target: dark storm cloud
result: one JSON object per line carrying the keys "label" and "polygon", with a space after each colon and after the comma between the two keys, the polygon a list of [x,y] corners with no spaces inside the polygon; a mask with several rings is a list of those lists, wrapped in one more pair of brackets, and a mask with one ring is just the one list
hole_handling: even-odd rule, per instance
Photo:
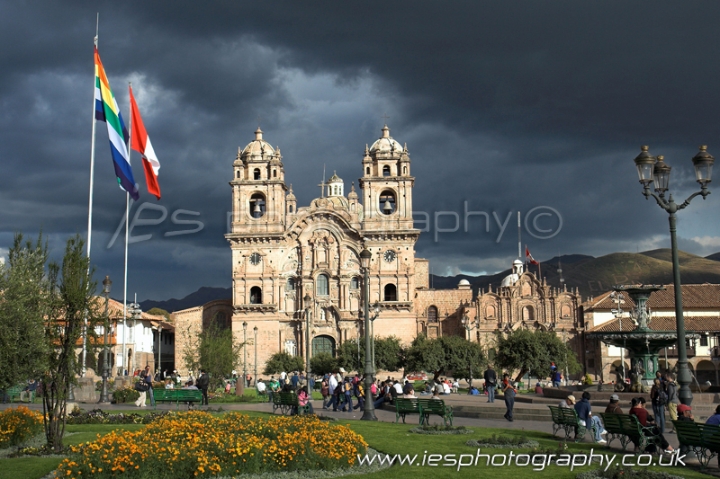
{"label": "dark storm cloud", "polygon": [[[66,236],[86,229],[92,78],[92,43],[96,12],[100,12],[100,53],[124,115],[127,110],[126,82],[131,80],[160,162],[161,203],[145,194],[131,212],[131,218],[146,201],[157,209],[144,209],[140,218],[156,223],[135,227],[134,236],[153,234],[151,239],[131,245],[130,282],[141,298],[181,296],[201,286],[229,286],[229,249],[224,239],[232,160],[260,122],[267,140],[282,147],[288,183],[292,183],[301,206],[317,196],[324,168],[328,177],[335,169],[347,184],[358,179],[363,146],[378,137],[385,113],[395,138],[409,147],[416,179],[414,206],[431,220],[416,249],[434,262],[434,271],[495,271],[508,265],[517,252],[516,213],[542,207],[555,209],[563,220],[559,233],[541,241],[523,226],[523,239],[539,259],[567,253],[599,254],[668,246],[665,213],[641,197],[632,162],[644,142],[674,166],[672,187],[680,198],[694,190],[690,159],[701,142],[717,153],[720,70],[717,24],[720,6],[709,2],[683,6],[673,2],[328,2],[310,6],[295,2],[0,2],[0,193],[0,251],[9,245],[12,231],[45,231],[58,254]],[[99,273],[122,277],[122,235],[107,248],[124,214],[124,195],[115,187],[104,125],[98,123],[93,254]],[[682,246],[707,255],[720,247],[715,197],[681,213]],[[164,236],[183,227],[170,219],[180,209],[184,218],[202,222],[203,230],[189,235]],[[465,204],[470,211],[488,214],[489,226],[476,214],[465,232]],[[437,228],[453,229],[454,216],[459,215],[458,232],[436,233]],[[142,185],[142,170],[134,154],[135,177]],[[557,228],[548,217],[538,219],[541,228]]]}

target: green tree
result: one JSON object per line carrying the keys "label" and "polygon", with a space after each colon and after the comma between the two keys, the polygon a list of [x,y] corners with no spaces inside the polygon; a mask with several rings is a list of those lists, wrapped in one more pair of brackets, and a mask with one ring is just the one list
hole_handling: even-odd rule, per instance
{"label": "green tree", "polygon": [[[374,338],[375,358],[376,370],[397,371],[405,367],[405,351],[400,342],[399,338],[392,336],[384,338]],[[364,338],[360,338],[359,357],[358,354],[358,344],[357,339],[346,341],[339,348],[337,354],[338,365],[348,370],[354,370],[364,373],[365,349],[365,343]]]}
{"label": "green tree", "polygon": [[240,357],[242,350],[243,344],[235,342],[231,329],[221,328],[216,322],[211,322],[201,332],[194,335],[188,330],[186,334],[189,339],[183,359],[188,370],[197,372],[203,368],[210,377],[210,389],[222,386],[223,378],[231,375],[233,369],[241,365]]}
{"label": "green tree", "polygon": [[8,265],[0,264],[0,365],[0,389],[6,389],[30,378],[39,378],[41,373],[46,370],[49,347],[45,339],[44,323],[46,315],[47,282],[45,276],[45,267],[47,260],[47,246],[43,246],[41,235],[34,244],[30,241],[24,242],[22,234],[16,234],[8,256]]}
{"label": "green tree", "polygon": [[486,363],[486,359],[483,351],[479,344],[468,341],[463,338],[455,336],[445,336],[435,339],[429,339],[420,334],[412,343],[406,354],[407,358],[406,362],[408,370],[415,371],[425,371],[433,374],[433,380],[437,381],[440,376],[451,374],[458,378],[469,379],[471,370],[473,377],[479,377]]}
{"label": "green tree", "polygon": [[147,311],[147,314],[162,316],[164,316],[166,321],[170,321],[171,319],[170,313],[164,309],[156,307],[154,307]]}
{"label": "green tree", "polygon": [[272,355],[267,362],[263,371],[263,374],[267,375],[272,374],[278,374],[282,372],[301,371],[305,369],[303,358],[299,356],[293,356],[285,352],[279,352]]}
{"label": "green tree", "polygon": [[555,333],[538,330],[534,331],[524,330],[511,331],[506,335],[500,332],[496,332],[496,345],[497,353],[495,362],[502,368],[508,371],[518,371],[516,377],[518,381],[527,373],[540,378],[548,377],[551,373],[550,365],[553,361],[560,370],[567,370],[571,373],[578,372],[581,368],[574,353]]}
{"label": "green tree", "polygon": [[103,318],[99,310],[99,304],[94,295],[97,284],[92,278],[93,272],[89,267],[89,260],[84,253],[84,242],[77,236],[67,242],[62,264],[50,263],[47,276],[45,303],[46,308],[45,341],[49,351],[46,356],[48,364],[42,379],[43,393],[43,410],[45,414],[45,432],[48,446],[58,453],[63,449],[62,441],[64,433],[67,402],[69,390],[81,368],[76,349],[82,338],[84,331],[87,336],[88,355],[94,354],[92,346],[98,342],[94,332],[96,326],[102,323]]}
{"label": "green tree", "polygon": [[338,364],[337,359],[330,354],[326,352],[322,352],[311,357],[310,362],[310,368],[313,375],[318,376],[333,372],[333,371],[339,367]]}

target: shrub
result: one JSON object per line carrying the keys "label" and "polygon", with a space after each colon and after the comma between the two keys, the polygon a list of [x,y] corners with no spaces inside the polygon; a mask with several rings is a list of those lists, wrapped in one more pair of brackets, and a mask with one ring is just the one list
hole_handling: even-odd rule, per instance
{"label": "shrub", "polygon": [[112,414],[104,412],[100,409],[95,409],[88,412],[83,412],[79,410],[74,411],[67,416],[66,423],[69,424],[148,424],[154,421],[172,414],[170,411],[156,412],[151,412],[143,415],[135,413],[127,414],[124,413]]}
{"label": "shrub", "polygon": [[0,448],[14,446],[22,443],[40,433],[43,428],[43,416],[37,412],[29,410],[26,406],[20,406],[14,409],[10,408],[0,413]]}
{"label": "shrub", "polygon": [[591,376],[589,375],[591,374],[586,374],[583,380],[583,384],[586,385],[590,386],[593,385],[593,381]]}
{"label": "shrub", "polygon": [[123,403],[132,402],[136,401],[139,397],[139,392],[131,388],[124,388],[116,390],[112,393],[113,398],[113,402],[118,403]]}
{"label": "shrub", "polygon": [[193,411],[159,419],[140,431],[113,431],[95,441],[71,448],[72,455],[61,463],[56,472],[58,477],[92,477],[101,479],[115,477],[173,479],[191,477],[205,478],[214,476],[281,471],[333,470],[353,466],[358,455],[367,452],[367,445],[361,436],[345,426],[338,426],[321,421],[313,416],[287,416],[268,418],[253,418],[237,413],[230,413],[220,418],[202,411]]}

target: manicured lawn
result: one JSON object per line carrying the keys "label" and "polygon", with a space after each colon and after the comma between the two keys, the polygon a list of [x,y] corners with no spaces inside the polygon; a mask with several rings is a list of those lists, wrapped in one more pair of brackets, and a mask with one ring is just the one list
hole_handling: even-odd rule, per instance
{"label": "manicured lawn", "polygon": [[[408,432],[414,426],[390,423],[343,420],[340,424],[346,424],[362,435],[371,447],[383,453],[417,455],[417,463],[421,462],[424,455],[435,454],[446,455],[476,455],[478,449],[465,445],[466,440],[487,437],[493,434],[512,435],[523,435],[539,442],[541,448],[556,449],[560,441],[545,433],[526,431],[506,431],[502,429],[474,428],[475,433],[471,435],[421,435]],[[579,473],[596,467],[578,467],[571,471],[569,467],[548,466],[543,471],[533,471],[531,465],[525,467],[511,466],[498,467],[486,466],[484,460],[477,465],[462,468],[443,466],[444,459],[435,467],[412,465],[395,465],[392,469],[362,476],[373,479],[400,478],[422,479],[491,477],[495,479],[515,479],[529,475],[556,479],[573,478]],[[0,459],[0,479],[15,478],[39,479],[51,472],[60,462],[60,458],[34,457],[24,457],[13,459]],[[140,430],[144,425],[67,425],[67,433],[74,433],[67,437],[65,443],[69,445],[94,440],[98,434],[102,435],[116,429]],[[691,479],[698,479],[711,477],[688,468],[657,467],[653,469]],[[589,453],[592,448],[595,454],[618,454],[614,448],[611,453],[604,447],[599,447],[589,444],[570,444],[567,453]],[[484,449],[481,453],[506,455],[510,452],[505,449]],[[252,417],[268,417],[265,413],[247,412]],[[514,450],[515,455],[526,451]]]}
{"label": "manicured lawn", "polygon": [[26,478],[28,479],[41,478],[45,476],[55,469],[56,469],[62,459],[58,457],[19,457],[21,458],[0,459],[0,479],[11,479]]}

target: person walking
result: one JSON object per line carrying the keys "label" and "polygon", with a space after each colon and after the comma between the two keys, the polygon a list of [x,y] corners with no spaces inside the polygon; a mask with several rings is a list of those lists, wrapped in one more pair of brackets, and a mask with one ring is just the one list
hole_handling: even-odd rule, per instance
{"label": "person walking", "polygon": [[509,422],[513,422],[513,411],[516,392],[514,385],[512,381],[508,379],[508,380],[503,390],[503,393],[506,406],[506,412],[504,416]]}
{"label": "person walking", "polygon": [[493,403],[495,396],[495,391],[497,384],[497,375],[493,368],[491,364],[489,364],[487,369],[484,373],[485,384],[488,394],[488,403]]}
{"label": "person walking", "polygon": [[135,403],[136,407],[146,407],[146,400],[147,396],[148,384],[145,380],[145,370],[139,373],[139,379],[135,385],[135,389],[139,392],[139,396]]}
{"label": "person walking", "polygon": [[201,390],[202,394],[202,398],[201,405],[209,405],[208,397],[209,377],[205,370],[201,368],[201,373],[196,382],[197,388]]}

